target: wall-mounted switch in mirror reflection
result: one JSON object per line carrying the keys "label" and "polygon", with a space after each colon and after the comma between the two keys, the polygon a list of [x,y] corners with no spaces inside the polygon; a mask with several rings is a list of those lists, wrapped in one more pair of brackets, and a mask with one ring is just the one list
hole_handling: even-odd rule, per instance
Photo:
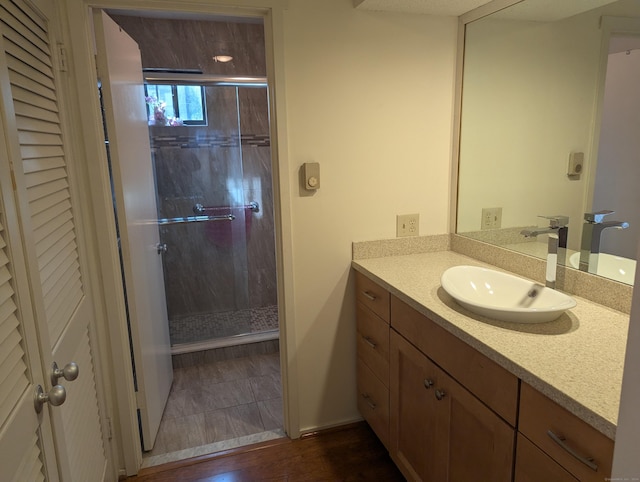
{"label": "wall-mounted switch in mirror reflection", "polygon": [[578,176],[582,173],[584,165],[584,152],[570,152],[568,167],[567,175],[571,177]]}
{"label": "wall-mounted switch in mirror reflection", "polygon": [[304,186],[305,190],[314,191],[320,188],[320,178],[319,163],[312,162],[308,162],[303,164],[303,174]]}

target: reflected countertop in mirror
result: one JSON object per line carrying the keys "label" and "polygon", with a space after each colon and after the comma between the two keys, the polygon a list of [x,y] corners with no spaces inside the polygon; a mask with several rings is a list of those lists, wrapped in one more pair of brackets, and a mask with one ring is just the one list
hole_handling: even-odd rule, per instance
{"label": "reflected countertop in mirror", "polygon": [[[457,233],[543,258],[546,253],[545,235],[530,240],[519,233],[524,229],[545,226],[548,221],[538,216],[561,215],[569,217],[565,264],[571,266],[570,257],[582,249],[584,213],[605,210],[616,211],[606,219],[628,222],[629,228],[597,230],[599,251],[608,255],[635,258],[640,232],[640,137],[636,134],[640,121],[640,92],[637,88],[640,71],[640,1],[621,0],[571,16],[555,15],[547,1],[543,10],[534,8],[541,0],[524,1],[466,25],[459,161]],[[611,39],[601,26],[603,17],[624,17],[628,20],[625,32],[612,32]],[[499,226],[488,226],[483,221],[483,208],[500,208]],[[545,11],[542,17],[535,12]]]}

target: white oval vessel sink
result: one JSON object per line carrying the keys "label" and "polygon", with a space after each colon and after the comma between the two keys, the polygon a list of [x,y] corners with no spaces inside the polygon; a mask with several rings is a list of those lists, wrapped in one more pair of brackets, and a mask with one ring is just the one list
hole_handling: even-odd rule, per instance
{"label": "white oval vessel sink", "polygon": [[[633,285],[635,276],[636,264],[636,260],[605,253],[600,253],[598,256],[598,262],[595,274],[609,278],[627,284]],[[574,268],[579,268],[580,257],[580,253],[575,253],[570,256],[569,261],[570,265]]]}
{"label": "white oval vessel sink", "polygon": [[472,266],[456,266],[446,270],[441,277],[441,284],[443,288],[460,305],[477,314],[498,320],[519,323],[540,323],[554,320],[567,310],[576,306],[576,301],[571,297],[557,291],[513,275],[484,268]]}

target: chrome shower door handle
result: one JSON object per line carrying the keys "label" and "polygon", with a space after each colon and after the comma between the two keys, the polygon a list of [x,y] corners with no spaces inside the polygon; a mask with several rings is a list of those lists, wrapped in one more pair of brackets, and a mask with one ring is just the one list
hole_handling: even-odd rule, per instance
{"label": "chrome shower door handle", "polygon": [[160,255],[164,253],[166,253],[168,248],[166,243],[157,243],[156,247],[157,251],[157,254]]}

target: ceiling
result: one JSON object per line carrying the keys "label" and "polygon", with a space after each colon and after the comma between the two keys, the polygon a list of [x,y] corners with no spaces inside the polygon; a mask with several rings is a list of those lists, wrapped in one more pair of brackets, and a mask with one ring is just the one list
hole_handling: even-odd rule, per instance
{"label": "ceiling", "polygon": [[[366,10],[400,12],[444,16],[459,16],[485,4],[490,3],[491,0],[353,0],[355,8]],[[521,20],[544,21],[552,21],[569,17],[613,2],[616,0],[527,0],[502,12],[500,17]]]}

